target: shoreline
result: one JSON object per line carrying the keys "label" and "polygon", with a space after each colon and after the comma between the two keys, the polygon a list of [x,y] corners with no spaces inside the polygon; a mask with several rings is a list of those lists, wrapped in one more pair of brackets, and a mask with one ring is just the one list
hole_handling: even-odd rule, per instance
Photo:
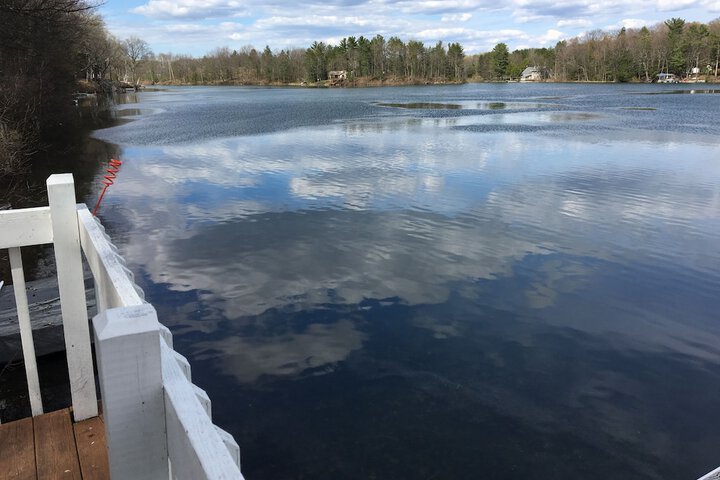
{"label": "shoreline", "polygon": [[671,85],[720,85],[720,78],[707,79],[697,82],[680,82],[672,84],[660,84],[656,82],[632,81],[626,82],[604,81],[557,81],[551,80],[522,82],[518,80],[485,80],[467,79],[458,81],[382,80],[360,78],[354,81],[347,81],[340,84],[332,84],[328,81],[314,82],[291,82],[287,83],[273,82],[233,81],[198,83],[172,82],[144,83],[139,84],[142,89],[172,86],[182,87],[201,86],[236,86],[303,88],[316,89],[397,87],[412,86],[439,86],[473,84],[500,84],[513,83],[536,84],[617,84],[631,85],[648,84]]}

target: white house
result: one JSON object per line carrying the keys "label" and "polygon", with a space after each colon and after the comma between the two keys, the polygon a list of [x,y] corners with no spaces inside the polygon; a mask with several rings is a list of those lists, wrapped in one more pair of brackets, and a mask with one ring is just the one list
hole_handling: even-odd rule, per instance
{"label": "white house", "polygon": [[547,78],[547,71],[542,68],[534,66],[530,66],[523,70],[520,77],[520,82],[537,81],[541,81]]}

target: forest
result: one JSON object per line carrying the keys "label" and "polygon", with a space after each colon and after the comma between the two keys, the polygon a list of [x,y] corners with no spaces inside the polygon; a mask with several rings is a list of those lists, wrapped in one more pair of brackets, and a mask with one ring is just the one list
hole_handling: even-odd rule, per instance
{"label": "forest", "polygon": [[[329,71],[347,71],[351,79],[370,78],[379,80],[395,78],[420,82],[444,82],[464,80],[465,54],[460,43],[451,43],[446,46],[441,41],[432,47],[427,47],[420,41],[411,40],[406,43],[396,37],[385,40],[383,36],[377,35],[372,38],[350,36],[341,40],[338,45],[329,45],[322,42],[314,42],[309,48],[274,51],[268,46],[260,51],[249,45],[236,49],[225,47],[217,48],[199,59],[186,55],[162,54],[156,55],[149,51],[141,57],[134,76],[145,83],[208,84],[272,84],[315,83],[327,80]],[[131,81],[133,75],[127,75],[125,63],[118,63],[111,71],[122,73],[121,77]]]}
{"label": "forest", "polygon": [[[96,70],[98,74],[109,74],[108,48],[115,46],[109,35],[101,18],[94,13],[93,5],[81,0],[3,0],[0,4],[0,207],[12,198],[14,192],[24,191],[25,175],[31,158],[37,158],[37,153],[57,143],[78,118],[74,111],[73,96],[82,86],[77,81],[86,77],[86,72]],[[124,55],[118,51],[116,56]]]}
{"label": "forest", "polygon": [[371,38],[348,36],[334,46],[315,41],[309,48],[274,51],[268,46],[260,51],[249,45],[236,49],[220,47],[200,58],[167,53],[155,55],[148,49],[131,63],[133,68],[129,76],[127,63],[117,65],[111,70],[122,74],[125,79],[137,78],[146,83],[211,84],[273,84],[316,83],[326,80],[330,71],[345,70],[352,80],[372,80],[376,84],[431,83],[517,80],[525,67],[534,66],[546,70],[550,81],[609,82],[651,82],[661,71],[687,77],[695,67],[701,75],[717,77],[720,55],[720,18],[705,24],[673,18],[654,26],[614,31],[593,30],[580,37],[561,41],[551,48],[533,48],[510,51],[505,43],[499,43],[489,52],[468,56],[460,43],[426,45],[420,41],[411,39],[406,41],[394,36],[387,39],[378,34]]}
{"label": "forest", "polygon": [[547,70],[551,80],[562,82],[568,81],[589,82],[650,82],[660,73],[672,73],[682,77],[690,76],[693,68],[698,68],[701,75],[717,78],[720,55],[720,18],[707,23],[689,22],[679,18],[672,18],[651,28],[629,29],[623,28],[615,32],[593,30],[580,37],[558,42],[554,48],[525,49],[509,52],[506,44],[500,43],[490,52],[473,56],[466,68],[468,75],[488,80],[517,79],[526,66],[537,66]]}

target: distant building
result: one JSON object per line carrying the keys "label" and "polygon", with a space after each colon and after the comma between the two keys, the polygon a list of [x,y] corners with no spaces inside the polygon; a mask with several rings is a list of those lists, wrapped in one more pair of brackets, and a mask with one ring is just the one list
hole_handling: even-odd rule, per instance
{"label": "distant building", "polygon": [[679,81],[678,77],[674,74],[668,73],[659,73],[657,76],[657,83],[678,83]]}
{"label": "distant building", "polygon": [[328,79],[332,85],[342,83],[347,79],[347,71],[343,70],[339,71],[329,71],[328,74]]}
{"label": "distant building", "polygon": [[531,66],[523,70],[520,77],[520,82],[539,81],[546,80],[549,76],[547,69],[535,66]]}

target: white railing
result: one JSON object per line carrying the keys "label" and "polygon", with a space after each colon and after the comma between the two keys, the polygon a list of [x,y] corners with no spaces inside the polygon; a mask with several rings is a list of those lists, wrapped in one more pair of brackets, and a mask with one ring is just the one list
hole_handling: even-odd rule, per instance
{"label": "white railing", "polygon": [[19,247],[38,244],[54,243],[75,421],[97,415],[97,405],[80,250],[84,253],[94,279],[98,314],[93,320],[95,344],[112,479],[242,479],[239,448],[232,436],[212,424],[210,400],[205,392],[191,383],[189,362],[173,349],[171,332],[159,323],[154,308],[144,301],[144,295],[101,225],[84,205],[75,205],[72,175],[52,175],[47,181],[50,207],[0,212],[0,248],[9,248],[20,330],[33,416],[43,413]]}
{"label": "white railing", "polygon": [[72,176],[68,174],[51,176],[47,181],[49,207],[4,211],[0,212],[0,249],[8,247],[10,260],[22,346],[32,412],[33,417],[43,412],[26,290],[20,248],[26,246],[53,243],[58,273],[58,284],[60,299],[72,401],[75,419],[80,420],[96,416],[98,412],[94,378],[86,300],[82,269],[78,222],[76,211],[74,186]]}
{"label": "white railing", "polygon": [[697,480],[720,480],[720,467],[703,476],[699,479]]}

